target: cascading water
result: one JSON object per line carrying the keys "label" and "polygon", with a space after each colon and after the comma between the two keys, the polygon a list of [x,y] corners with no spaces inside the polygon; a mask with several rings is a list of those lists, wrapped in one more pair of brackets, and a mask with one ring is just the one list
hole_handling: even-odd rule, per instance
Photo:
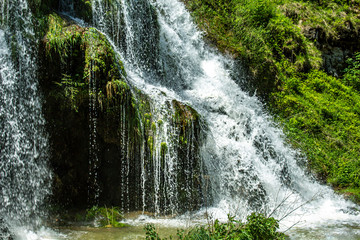
{"label": "cascading water", "polygon": [[[151,154],[146,160],[142,153],[141,167],[142,166],[140,179],[142,195],[142,211],[153,211],[156,215],[165,214],[176,215],[179,210],[183,208],[178,200],[178,152],[177,150],[179,143],[176,142],[179,137],[179,132],[173,120],[176,111],[170,103],[174,98],[155,88],[149,88],[145,92],[150,99],[151,105],[151,118],[153,123],[150,127],[155,134],[147,139],[143,138],[142,151],[144,151],[145,141],[150,145]],[[149,2],[119,1],[115,1],[111,4],[101,1],[95,0],[93,6],[94,24],[97,28],[108,36],[115,47],[119,50],[130,66],[134,67],[130,70],[131,78],[142,78],[148,75],[148,79],[162,77],[159,70],[157,53],[158,31],[157,26],[152,24],[156,21],[156,14],[155,9]],[[129,190],[127,177],[130,163],[122,165],[121,175],[124,176],[121,185],[124,205],[127,201],[125,198]],[[126,154],[127,150],[126,141],[122,141],[121,162],[128,161]],[[122,19],[120,26],[120,21],[114,22],[113,19],[104,17],[104,12],[111,12]],[[146,14],[149,18],[140,18],[142,14]],[[125,42],[119,40],[119,36],[125,38]],[[190,190],[188,189],[189,203],[191,198]],[[125,211],[129,209],[126,206],[122,206]],[[189,155],[194,152],[189,149]],[[125,118],[124,112],[121,118]],[[188,178],[192,178],[190,172]],[[126,131],[121,135],[124,137]],[[140,23],[136,21],[140,19]],[[187,189],[191,184],[190,182]]]}
{"label": "cascading water", "polygon": [[48,144],[46,135],[44,131],[44,120],[42,116],[41,98],[39,97],[38,84],[36,77],[37,62],[34,52],[36,44],[32,22],[31,13],[25,0],[14,0],[10,1],[0,0],[0,7],[1,13],[0,32],[0,129],[1,134],[0,143],[0,217],[14,235],[20,234],[20,227],[27,229],[38,226],[44,216],[44,212],[41,207],[46,197],[50,192],[50,172],[47,166],[47,156]]}
{"label": "cascading water", "polygon": [[[338,224],[338,220],[351,223],[359,222],[358,214],[349,210],[354,206],[334,194],[329,188],[319,184],[306,174],[301,166],[304,159],[295,151],[285,144],[281,131],[273,124],[269,116],[264,112],[261,104],[255,96],[250,96],[241,89],[237,82],[232,79],[233,63],[204,45],[201,34],[192,23],[189,15],[182,4],[173,0],[142,1],[122,0],[119,16],[123,16],[125,29],[124,33],[125,44],[116,44],[116,37],[112,37],[105,22],[100,19],[95,20],[96,26],[113,39],[120,52],[131,83],[149,95],[153,101],[161,105],[165,94],[168,100],[174,98],[188,103],[198,111],[208,125],[207,139],[202,151],[202,159],[208,173],[213,204],[206,209],[216,218],[225,218],[228,213],[243,217],[253,211],[262,211],[281,219],[283,224],[288,226],[297,221],[305,219],[308,224]],[[100,16],[99,8],[93,8],[94,16]],[[157,142],[166,141],[163,134]],[[164,121],[168,121],[167,116],[159,116]]]}

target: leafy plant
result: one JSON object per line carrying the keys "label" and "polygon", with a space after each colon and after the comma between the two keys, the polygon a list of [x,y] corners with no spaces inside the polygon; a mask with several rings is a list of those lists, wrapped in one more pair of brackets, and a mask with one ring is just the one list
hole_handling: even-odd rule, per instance
{"label": "leafy plant", "polygon": [[62,77],[61,82],[55,83],[59,86],[63,88],[64,94],[66,98],[70,101],[72,109],[73,109],[76,111],[78,111],[77,96],[81,88],[82,90],[86,84],[86,83],[73,80],[72,77],[66,74],[63,74],[63,79]]}
{"label": "leafy plant", "polygon": [[[206,226],[199,226],[195,227],[186,233],[184,230],[178,230],[178,238],[181,240],[201,240],[205,239],[218,240],[270,240],[285,239],[285,234],[276,231],[279,227],[278,221],[271,217],[269,218],[262,214],[258,213],[253,213],[247,217],[247,223],[243,223],[230,216],[228,218],[228,222],[222,224],[219,220],[215,220],[213,223]],[[145,227],[146,233],[146,239],[153,240],[161,240],[153,225],[148,225]]]}
{"label": "leafy plant", "polygon": [[149,224],[147,225],[146,225],[144,229],[146,232],[146,240],[161,240],[161,239],[156,231],[156,229],[154,225]]}
{"label": "leafy plant", "polygon": [[245,230],[251,238],[249,239],[258,240],[278,239],[282,239],[284,238],[284,234],[277,232],[278,227],[279,229],[279,224],[277,220],[271,217],[268,218],[264,215],[260,213],[253,213],[247,217],[247,223],[245,227]]}
{"label": "leafy plant", "polygon": [[124,219],[124,217],[121,212],[121,210],[117,207],[110,207],[112,208],[94,206],[92,208],[87,210],[86,219],[95,221],[99,226],[104,227],[122,227],[126,226],[126,224],[119,222]]}
{"label": "leafy plant", "polygon": [[345,72],[344,79],[345,84],[352,87],[358,91],[360,92],[360,52],[356,52],[358,53],[355,53],[353,58],[349,58],[346,62],[347,62],[348,66],[344,71]]}

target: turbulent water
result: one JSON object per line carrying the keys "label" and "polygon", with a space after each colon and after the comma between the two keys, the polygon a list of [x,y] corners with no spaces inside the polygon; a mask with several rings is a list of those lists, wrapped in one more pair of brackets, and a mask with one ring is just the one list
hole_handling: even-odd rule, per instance
{"label": "turbulent water", "polygon": [[36,226],[40,223],[40,219],[44,217],[41,208],[45,198],[49,193],[49,184],[50,174],[47,168],[47,139],[44,130],[44,120],[42,116],[41,100],[39,96],[38,85],[36,74],[37,64],[34,52],[35,40],[30,11],[25,0],[14,0],[10,1],[0,0],[1,15],[0,30],[0,221],[13,231],[22,226]]}
{"label": "turbulent water", "polygon": [[[264,111],[262,105],[256,96],[251,96],[241,89],[241,75],[233,62],[205,45],[202,39],[202,34],[197,30],[182,3],[172,0],[142,1],[122,0],[117,3],[117,14],[125,20],[121,24],[126,30],[116,30],[117,23],[99,17],[95,19],[95,25],[113,41],[123,59],[130,82],[148,94],[158,104],[164,103],[164,95],[168,99],[174,98],[186,102],[197,110],[208,125],[206,143],[201,152],[203,163],[208,172],[209,192],[213,199],[212,204],[205,207],[199,214],[206,212],[215,218],[226,219],[229,213],[243,218],[253,211],[260,211],[281,219],[283,230],[295,223],[306,223],[306,226],[350,224],[358,224],[360,219],[352,204],[335,195],[330,188],[319,184],[305,172],[303,167],[306,160],[296,151],[286,145],[281,132]],[[103,10],[106,6],[93,8],[94,16],[103,16],[99,10]],[[121,42],[114,33],[123,31],[125,43]],[[164,120],[168,120],[167,116],[162,116]]]}

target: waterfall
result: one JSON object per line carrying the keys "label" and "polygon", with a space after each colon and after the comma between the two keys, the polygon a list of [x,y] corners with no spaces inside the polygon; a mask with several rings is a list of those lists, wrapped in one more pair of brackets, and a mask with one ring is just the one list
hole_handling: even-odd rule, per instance
{"label": "waterfall", "polygon": [[[124,20],[122,24],[125,30],[117,30],[116,35],[111,35],[110,26],[116,26],[116,22],[95,19],[95,26],[105,33],[112,41],[122,57],[128,76],[128,81],[151,97],[156,109],[161,109],[165,102],[174,99],[185,102],[197,110],[207,124],[207,137],[201,151],[201,158],[208,173],[205,177],[210,185],[208,194],[212,200],[204,211],[217,218],[225,219],[228,213],[243,217],[254,211],[261,211],[281,219],[288,226],[302,218],[310,224],[315,223],[323,224],[340,220],[358,220],[358,215],[350,209],[354,206],[335,194],[330,188],[319,184],[305,170],[305,159],[302,154],[288,146],[281,131],[273,122],[256,96],[251,96],[242,90],[240,79],[232,79],[237,74],[233,61],[205,45],[202,39],[202,34],[193,23],[189,14],[182,3],[172,0],[141,1],[129,0],[114,1],[119,6],[117,16],[122,16]],[[169,179],[159,183],[157,172],[154,176],[156,192],[160,184],[168,184],[171,192],[172,174]],[[176,166],[176,156],[166,159],[170,169]],[[158,135],[155,144],[164,141],[168,143],[165,135]],[[97,11],[104,8],[93,8],[94,16],[104,16]],[[172,195],[168,195],[169,201],[176,201],[176,191]],[[157,118],[165,122],[170,120],[165,114]],[[142,173],[143,185],[149,179]],[[119,34],[125,40],[119,44],[118,38]],[[159,205],[155,196],[155,213]],[[164,127],[163,132],[172,130]],[[158,167],[154,159],[154,169]]]}
{"label": "waterfall", "polygon": [[[176,111],[171,103],[176,98],[171,94],[166,94],[161,90],[168,91],[165,89],[151,87],[147,89],[141,89],[149,98],[151,114],[147,116],[147,127],[152,133],[146,139],[144,135],[141,150],[141,174],[139,178],[141,190],[142,211],[151,211],[158,215],[166,214],[175,215],[184,208],[179,200],[178,180],[179,164],[178,148],[179,128],[174,121]],[[159,35],[156,23],[156,10],[148,1],[139,2],[126,0],[109,2],[96,0],[93,3],[93,22],[96,28],[104,33],[122,58],[122,60],[132,67],[126,70],[132,85],[136,85],[135,79],[142,80],[145,75],[150,79],[161,78],[161,68],[159,64],[157,44]],[[122,140],[121,153],[122,169],[118,170],[123,178],[121,184],[123,204],[123,210],[130,210],[126,204],[130,199],[125,199],[129,192],[127,176],[130,168],[126,154],[127,150],[126,141]],[[189,189],[191,185],[191,180],[187,188],[188,208],[189,210],[192,196]],[[146,143],[150,148],[150,155],[145,157],[144,150]],[[109,15],[102,14],[105,12],[110,12],[122,20],[117,19]],[[189,161],[192,157],[193,150],[189,149]],[[193,177],[193,173],[190,169],[187,178]],[[125,110],[120,118],[125,118]],[[142,125],[142,133],[146,131]],[[145,14],[148,18],[140,17]],[[122,137],[126,135],[124,130]]]}
{"label": "waterfall", "polygon": [[[118,157],[119,193],[123,211],[139,210],[152,212],[157,216],[177,216],[185,211],[192,217],[211,216],[225,221],[229,213],[243,219],[254,210],[279,218],[285,229],[300,220],[306,221],[307,226],[319,226],[355,225],[360,221],[355,205],[334,194],[331,189],[318,183],[305,169],[306,158],[286,144],[283,134],[266,112],[258,98],[242,90],[241,82],[242,74],[232,60],[206,45],[183,4],[175,0],[92,0],[93,25],[106,36],[121,58],[127,73],[126,81],[131,86],[132,96],[123,96],[118,118],[120,144]],[[10,238],[10,233],[16,237],[22,232],[37,231],[47,214],[43,207],[50,192],[51,172],[48,166],[48,142],[42,110],[42,101],[37,78],[37,46],[31,12],[26,0],[0,0],[0,238]],[[89,203],[97,205],[101,198],[101,189],[98,129],[98,116],[100,105],[97,91],[99,81],[90,67],[89,82]],[[129,132],[129,111],[125,106],[133,103],[132,95],[140,103],[139,92],[145,95],[150,111],[142,113],[136,112],[140,121],[137,131],[141,139],[131,139]],[[176,116],[179,107],[185,109],[189,106],[200,114],[203,125],[196,127],[193,120],[187,122],[188,127],[179,126]],[[71,0],[60,0],[59,10],[74,17],[76,4]],[[137,143],[139,156],[132,156],[131,150]]]}
{"label": "waterfall", "polygon": [[35,40],[31,13],[25,0],[14,0],[10,1],[0,0],[1,15],[0,30],[0,156],[0,216],[10,230],[17,234],[13,229],[24,226],[28,228],[38,226],[45,213],[42,209],[46,196],[50,193],[50,180],[51,174],[47,165],[48,142],[44,127],[45,122],[42,114],[41,99],[36,74],[37,66],[35,49],[37,44]]}

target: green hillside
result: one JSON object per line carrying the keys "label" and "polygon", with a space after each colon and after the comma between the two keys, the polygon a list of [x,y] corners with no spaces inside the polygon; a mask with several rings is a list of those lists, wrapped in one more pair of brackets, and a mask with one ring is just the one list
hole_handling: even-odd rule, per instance
{"label": "green hillside", "polygon": [[360,201],[360,42],[360,0],[337,1],[325,0],[314,1],[270,0],[251,1],[247,0],[184,0],[200,28],[206,32],[207,39],[222,51],[247,66],[251,85],[248,91],[256,91],[267,105],[269,110],[283,127],[291,144],[307,155],[310,170],[321,180],[326,182],[356,201]]}

